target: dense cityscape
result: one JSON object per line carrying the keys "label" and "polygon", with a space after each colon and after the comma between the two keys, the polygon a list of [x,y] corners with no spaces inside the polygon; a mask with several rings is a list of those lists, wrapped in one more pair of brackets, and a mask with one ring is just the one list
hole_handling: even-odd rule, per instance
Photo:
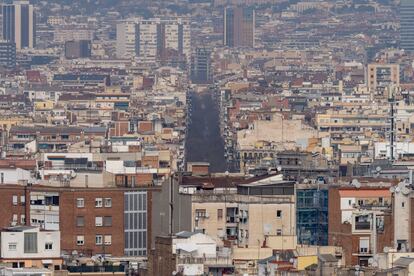
{"label": "dense cityscape", "polygon": [[414,276],[414,0],[39,0],[0,0],[0,218],[0,276],[252,276],[301,275]]}

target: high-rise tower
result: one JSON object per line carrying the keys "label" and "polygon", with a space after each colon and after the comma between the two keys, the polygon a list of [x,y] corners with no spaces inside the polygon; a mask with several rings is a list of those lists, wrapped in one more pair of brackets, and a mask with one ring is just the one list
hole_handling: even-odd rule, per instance
{"label": "high-rise tower", "polygon": [[36,25],[35,15],[33,6],[27,1],[16,1],[11,4],[2,4],[3,24],[3,39],[16,43],[16,49],[29,48],[35,47]]}
{"label": "high-rise tower", "polygon": [[255,18],[255,14],[254,9],[246,7],[227,7],[224,11],[224,45],[231,47],[254,47]]}
{"label": "high-rise tower", "polygon": [[403,50],[414,52],[414,0],[401,0],[400,5],[400,46]]}

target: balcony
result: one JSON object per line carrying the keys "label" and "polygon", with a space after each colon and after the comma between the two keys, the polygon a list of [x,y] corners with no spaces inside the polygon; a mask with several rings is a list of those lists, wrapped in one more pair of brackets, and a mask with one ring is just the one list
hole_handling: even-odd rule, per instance
{"label": "balcony", "polygon": [[367,248],[359,248],[359,250],[357,251],[358,252],[352,253],[352,255],[357,256],[368,256],[373,255],[373,251],[372,253],[371,249]]}
{"label": "balcony", "polygon": [[362,230],[370,230],[371,228],[371,223],[367,221],[368,222],[355,222],[355,230],[359,231]]}
{"label": "balcony", "polygon": [[227,216],[226,219],[226,223],[238,223],[239,221],[237,217],[233,216]]}

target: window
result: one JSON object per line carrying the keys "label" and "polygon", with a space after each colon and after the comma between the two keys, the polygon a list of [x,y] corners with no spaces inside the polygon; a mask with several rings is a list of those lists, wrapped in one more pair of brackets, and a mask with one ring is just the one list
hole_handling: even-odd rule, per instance
{"label": "window", "polygon": [[104,201],[104,206],[108,208],[111,207],[112,207],[112,199],[110,198],[105,198]]}
{"label": "window", "polygon": [[101,217],[95,217],[95,226],[99,226],[97,227],[103,226],[103,218]]}
{"label": "window", "polygon": [[25,215],[21,215],[20,218],[20,222],[23,226],[26,222],[26,220]]}
{"label": "window", "polygon": [[197,217],[206,217],[206,210],[204,209],[197,209],[195,210],[196,216]]}
{"label": "window", "polygon": [[83,216],[77,216],[76,219],[76,226],[79,227],[84,227],[85,223],[84,218]]}
{"label": "window", "polygon": [[37,243],[37,233],[24,233],[24,253],[36,253],[38,252]]}
{"label": "window", "polygon": [[17,243],[10,243],[9,242],[8,247],[10,251],[16,251],[17,249]]}
{"label": "window", "polygon": [[96,245],[102,245],[103,240],[101,239],[103,239],[102,235],[96,235],[95,240]]}
{"label": "window", "polygon": [[105,235],[104,238],[104,244],[107,245],[111,245],[112,241],[112,236],[110,235]]}
{"label": "window", "polygon": [[53,244],[51,242],[47,242],[46,244],[45,242],[45,250],[52,250],[53,248]]}
{"label": "window", "polygon": [[59,206],[59,196],[45,196],[45,205],[48,206]]}
{"label": "window", "polygon": [[360,253],[368,253],[369,251],[369,238],[367,238],[363,237],[365,238],[360,238],[359,245],[360,249]]}
{"label": "window", "polygon": [[104,217],[103,218],[103,226],[109,227],[112,226],[112,217],[110,216],[106,216]]}
{"label": "window", "polygon": [[405,206],[405,202],[402,202],[401,205],[403,209]]}
{"label": "window", "polygon": [[23,195],[21,196],[20,197],[20,201],[23,206],[25,203],[25,196]]}
{"label": "window", "polygon": [[220,220],[223,218],[223,209],[218,209],[217,212],[217,219]]}
{"label": "window", "polygon": [[282,210],[277,210],[276,216],[277,218],[281,218],[282,216]]}
{"label": "window", "polygon": [[77,238],[77,245],[82,246],[80,245],[84,245],[84,236],[82,235],[78,235]]}
{"label": "window", "polygon": [[103,206],[103,202],[102,198],[95,198],[95,207],[100,208],[104,207]]}
{"label": "window", "polygon": [[281,236],[282,234],[282,229],[277,229],[276,234],[277,236]]}
{"label": "window", "polygon": [[84,206],[84,198],[77,198],[77,207],[79,208],[83,208]]}
{"label": "window", "polygon": [[13,195],[12,199],[12,203],[13,205],[17,205],[18,201],[18,199],[17,195]]}

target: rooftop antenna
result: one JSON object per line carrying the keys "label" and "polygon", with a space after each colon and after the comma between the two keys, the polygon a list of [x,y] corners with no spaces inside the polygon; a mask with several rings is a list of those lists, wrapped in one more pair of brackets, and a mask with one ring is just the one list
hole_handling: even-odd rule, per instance
{"label": "rooftop antenna", "polygon": [[393,163],[395,157],[394,156],[395,144],[394,146],[395,140],[394,132],[395,124],[394,112],[395,96],[394,98],[395,87],[393,86],[389,86],[388,91],[389,89],[389,95],[388,100],[390,104],[390,159],[391,163]]}

